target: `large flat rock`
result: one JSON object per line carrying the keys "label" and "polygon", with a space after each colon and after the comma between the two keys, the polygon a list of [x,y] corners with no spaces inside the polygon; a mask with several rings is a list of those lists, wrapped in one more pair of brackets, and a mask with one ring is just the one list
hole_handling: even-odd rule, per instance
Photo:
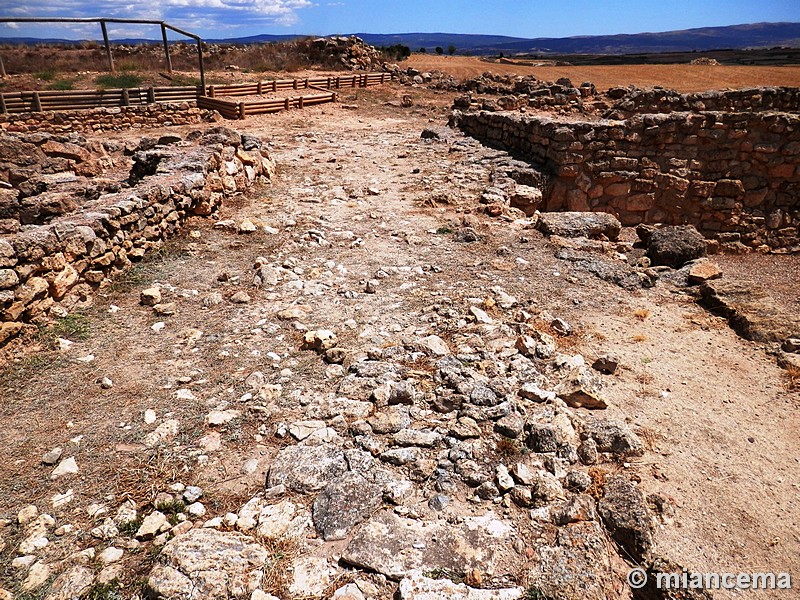
{"label": "large flat rock", "polygon": [[714,280],[704,283],[700,288],[700,303],[710,310],[728,319],[731,326],[739,335],[748,340],[759,342],[782,342],[788,338],[800,336],[800,317],[784,309],[761,287],[750,282],[722,280]]}
{"label": "large flat rock", "polygon": [[417,570],[427,572],[437,568],[463,574],[475,569],[483,573],[498,575],[513,573],[518,570],[520,557],[513,551],[513,541],[517,532],[511,524],[498,518],[491,511],[480,517],[466,517],[462,523],[453,525],[443,521],[427,522],[399,517],[390,510],[384,510],[371,520],[360,526],[341,557],[343,561],[358,567],[378,572],[393,580],[399,580]]}
{"label": "large flat rock", "polygon": [[348,472],[329,483],[318,496],[313,505],[313,521],[319,535],[326,541],[345,539],[352,528],[365,520],[382,506],[384,485],[369,480],[359,473]]}
{"label": "large flat rock", "polygon": [[147,581],[150,597],[159,600],[218,600],[222,598],[250,598],[253,591],[261,585],[265,568],[270,560],[270,553],[251,537],[237,532],[224,532],[202,528],[192,530],[176,537],[166,544],[160,556],[162,563],[153,568]]}
{"label": "large flat rock", "polygon": [[275,458],[270,468],[267,479],[267,487],[283,485],[289,490],[301,493],[311,493],[321,490],[331,481],[349,469],[344,455],[341,449],[326,445],[311,446],[297,445],[282,449]]}
{"label": "large flat rock", "polygon": [[519,587],[500,589],[480,589],[469,587],[462,583],[455,583],[448,579],[433,579],[425,576],[420,571],[416,571],[400,581],[398,594],[401,600],[520,600],[525,592],[524,588]]}
{"label": "large flat rock", "polygon": [[585,521],[571,524],[558,530],[555,543],[539,547],[537,551],[539,557],[529,575],[533,585],[543,593],[542,597],[575,600],[605,600],[618,597],[614,591],[620,581],[624,580],[624,574],[615,574],[612,569],[614,565],[610,558],[614,553],[607,540],[607,535],[597,521]]}
{"label": "large flat rock", "polygon": [[550,213],[542,213],[537,225],[538,229],[547,235],[556,235],[571,238],[577,237],[596,238],[603,236],[610,240],[616,240],[621,230],[621,223],[613,215],[602,212],[554,212]]}

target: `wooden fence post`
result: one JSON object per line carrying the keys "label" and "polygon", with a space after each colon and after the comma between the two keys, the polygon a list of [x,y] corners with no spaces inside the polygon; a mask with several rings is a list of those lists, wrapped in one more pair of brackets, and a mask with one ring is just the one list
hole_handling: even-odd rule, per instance
{"label": "wooden fence post", "polygon": [[257,85],[257,93],[258,95],[262,95],[263,93],[263,82],[259,81]]}
{"label": "wooden fence post", "polygon": [[33,92],[32,101],[32,112],[42,112],[42,107],[39,94],[38,92]]}
{"label": "wooden fence post", "polygon": [[153,86],[149,86],[147,89],[147,100],[148,104],[152,104],[156,102],[155,95],[155,91]]}
{"label": "wooden fence post", "polygon": [[216,90],[214,85],[210,85],[208,91],[208,96],[211,98],[215,98],[216,96]]}
{"label": "wooden fence post", "polygon": [[126,87],[122,89],[121,100],[121,105],[125,107],[126,107],[130,106],[130,102],[129,91]]}
{"label": "wooden fence post", "polygon": [[300,96],[299,99],[299,107],[300,109],[304,108],[304,96]]}
{"label": "wooden fence post", "polygon": [[3,61],[2,56],[0,56],[0,78],[5,78],[8,76],[7,75]]}
{"label": "wooden fence post", "polygon": [[243,102],[239,102],[238,105],[238,111],[239,119],[244,119],[246,116],[246,104]]}
{"label": "wooden fence post", "polygon": [[0,93],[0,113],[5,114],[7,114],[7,109],[4,98],[2,93]]}
{"label": "wooden fence post", "polygon": [[111,52],[110,43],[105,20],[100,21],[105,48],[108,64],[110,72],[115,72],[115,70],[112,53]]}
{"label": "wooden fence post", "polygon": [[173,72],[168,40],[167,35],[167,31],[166,27],[164,23],[161,24],[162,37],[165,54],[166,63],[168,74]]}
{"label": "wooden fence post", "polygon": [[199,65],[201,85],[205,91],[206,85],[205,74],[205,70],[203,57],[202,42],[199,37],[196,40],[197,44],[197,48]]}
{"label": "wooden fence post", "polygon": [[291,100],[288,96],[285,100],[284,104],[284,108],[285,110],[289,110],[290,108],[290,104]]}

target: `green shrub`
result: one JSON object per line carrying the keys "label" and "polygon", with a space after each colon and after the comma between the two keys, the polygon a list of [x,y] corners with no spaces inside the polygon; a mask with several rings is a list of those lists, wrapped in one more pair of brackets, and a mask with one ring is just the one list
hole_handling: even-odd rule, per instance
{"label": "green shrub", "polygon": [[52,331],[55,336],[80,341],[88,339],[91,332],[91,324],[89,319],[86,315],[79,313],[73,313],[57,319],[52,325]]}
{"label": "green shrub", "polygon": [[106,584],[96,583],[94,584],[85,597],[88,600],[123,600],[124,596],[122,595],[120,583],[117,579],[114,579]]}
{"label": "green shrub", "polygon": [[56,70],[52,68],[49,68],[36,73],[36,78],[46,81],[51,81],[55,79],[58,74]]}
{"label": "green shrub", "polygon": [[178,87],[199,86],[201,82],[199,77],[190,77],[178,74],[172,76],[172,80],[170,82],[170,86],[174,87]]}
{"label": "green shrub", "polygon": [[105,89],[110,88],[133,88],[137,87],[142,83],[143,79],[142,77],[134,74],[123,74],[119,75],[103,75],[99,76],[95,79],[95,83],[101,88]]}
{"label": "green shrub", "polygon": [[48,89],[53,90],[70,90],[74,89],[74,83],[70,80],[60,79],[55,81],[48,86]]}

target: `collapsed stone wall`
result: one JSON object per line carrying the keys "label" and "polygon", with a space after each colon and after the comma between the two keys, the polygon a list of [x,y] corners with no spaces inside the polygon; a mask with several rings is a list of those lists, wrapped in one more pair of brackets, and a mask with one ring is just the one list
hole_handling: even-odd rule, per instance
{"label": "collapsed stone wall", "polygon": [[769,111],[797,113],[800,109],[800,87],[772,87],[770,88],[752,88],[736,90],[689,93],[682,94],[675,90],[660,88],[641,89],[613,88],[608,92],[608,96],[617,100],[610,111],[604,116],[617,119],[629,118],[638,114],[711,111],[716,112],[756,112]]}
{"label": "collapsed stone wall", "polygon": [[216,210],[226,196],[242,191],[259,181],[268,181],[274,173],[274,162],[257,138],[220,127],[204,132],[198,131],[188,135],[183,143],[152,147],[135,153],[129,188],[102,196],[81,206],[78,212],[59,216],[42,225],[25,225],[13,234],[0,235],[0,345],[15,336],[29,324],[38,324],[90,303],[95,290],[113,274],[128,267],[177,231],[191,215],[210,215]]}
{"label": "collapsed stone wall", "polygon": [[513,113],[455,113],[451,121],[466,133],[487,143],[515,152],[552,174],[554,183],[542,206],[546,210],[590,210],[614,213],[625,226],[641,223],[692,224],[708,236],[714,236],[733,248],[798,248],[798,226],[800,222],[800,116],[783,113],[681,113],[642,115],[624,121],[568,122]]}
{"label": "collapsed stone wall", "polygon": [[214,111],[197,108],[194,103],[182,102],[180,103],[156,103],[143,106],[93,108],[88,110],[31,112],[27,113],[0,114],[0,130],[11,132],[39,132],[56,134],[75,132],[87,133],[197,124],[204,122],[216,122],[222,118]]}

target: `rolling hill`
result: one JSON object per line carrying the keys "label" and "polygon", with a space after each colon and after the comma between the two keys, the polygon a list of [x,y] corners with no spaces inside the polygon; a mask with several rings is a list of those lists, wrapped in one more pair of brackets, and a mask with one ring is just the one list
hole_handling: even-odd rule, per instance
{"label": "rolling hill", "polygon": [[[787,23],[759,23],[662,32],[557,38],[523,38],[498,35],[437,33],[408,33],[386,34],[360,33],[353,34],[376,46],[406,45],[414,51],[423,48],[432,52],[437,46],[446,49],[453,44],[458,52],[482,55],[512,54],[601,54],[610,55],[643,53],[709,51],[708,50],[785,47],[800,48],[800,22]],[[246,37],[205,40],[210,43],[230,43],[245,44],[279,42],[302,36],[262,34]],[[18,38],[0,38],[3,43],[18,44],[51,43],[79,43],[73,40]],[[129,44],[155,42],[157,40],[123,39],[114,42]]]}

